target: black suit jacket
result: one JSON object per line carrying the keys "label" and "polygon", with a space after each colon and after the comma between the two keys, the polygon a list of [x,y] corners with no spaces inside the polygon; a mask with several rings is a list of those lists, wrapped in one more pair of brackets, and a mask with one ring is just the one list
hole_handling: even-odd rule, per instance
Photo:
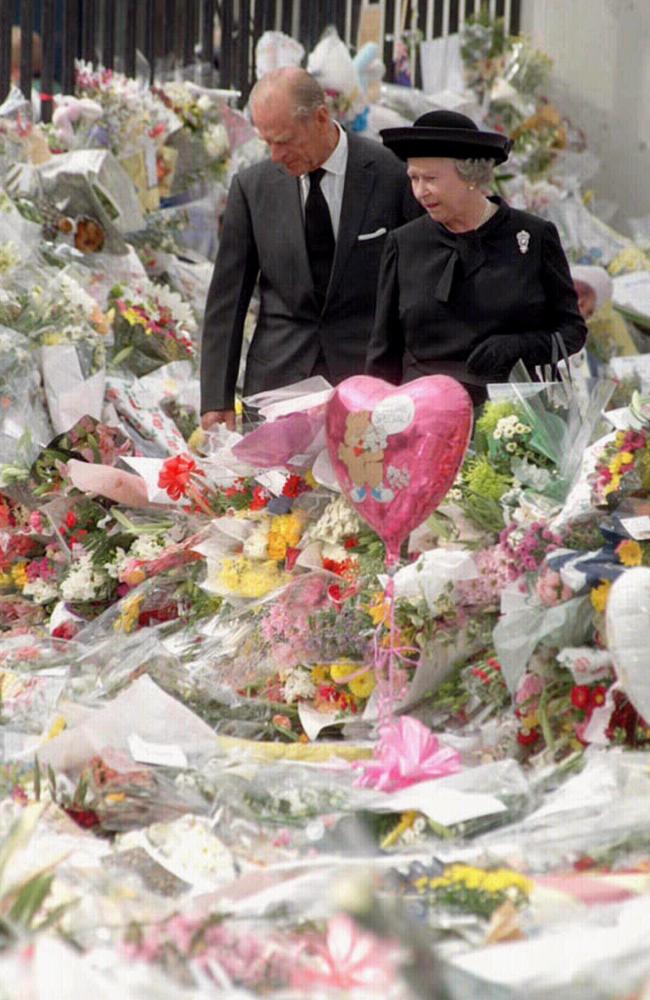
{"label": "black suit jacket", "polygon": [[348,134],[348,157],[340,221],[332,272],[324,307],[318,307],[306,249],[299,181],[280,166],[268,160],[244,170],[233,179],[226,208],[222,235],[206,306],[201,357],[201,411],[232,408],[241,352],[244,321],[255,284],[259,280],[260,310],[246,365],[244,391],[246,395],[292,383],[312,374],[318,356],[324,357],[333,382],[363,371],[374,311],[379,263],[388,232],[421,214],[410,190],[404,164],[377,142]]}

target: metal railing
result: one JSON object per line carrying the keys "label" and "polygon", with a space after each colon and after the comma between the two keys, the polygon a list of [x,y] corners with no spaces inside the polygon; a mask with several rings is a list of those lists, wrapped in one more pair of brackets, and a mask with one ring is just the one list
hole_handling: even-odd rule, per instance
{"label": "metal railing", "polygon": [[[348,44],[354,48],[364,9],[373,8],[377,36],[383,43],[383,58],[387,68],[387,80],[392,80],[393,41],[405,31],[427,39],[455,33],[466,19],[486,3],[492,16],[504,16],[508,30],[515,33],[519,30],[521,0],[376,0],[375,4],[365,0],[0,0],[0,102],[6,95],[13,80],[28,98],[35,87],[40,93],[42,118],[50,121],[54,91],[70,93],[74,90],[74,62],[79,58],[123,71],[129,76],[146,73],[151,80],[182,70],[201,82],[239,90],[245,100],[255,78],[255,44],[265,30],[281,30],[299,40],[308,52],[328,25],[333,24]],[[420,82],[417,64],[415,83]]]}

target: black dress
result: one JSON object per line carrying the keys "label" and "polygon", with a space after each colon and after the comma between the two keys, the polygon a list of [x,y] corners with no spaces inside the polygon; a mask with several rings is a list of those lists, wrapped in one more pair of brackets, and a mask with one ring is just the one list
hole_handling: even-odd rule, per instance
{"label": "black dress", "polygon": [[506,380],[514,364],[520,357],[531,372],[536,365],[550,364],[553,358],[552,333],[560,332],[569,355],[579,351],[585,342],[587,330],[579,309],[568,265],[555,225],[531,214],[511,208],[499,198],[491,198],[498,206],[496,213],[479,229],[456,235],[426,215],[388,234],[380,268],[375,320],[367,354],[366,373],[398,384],[424,375],[447,374],[464,384],[477,405],[485,400],[487,383]]}

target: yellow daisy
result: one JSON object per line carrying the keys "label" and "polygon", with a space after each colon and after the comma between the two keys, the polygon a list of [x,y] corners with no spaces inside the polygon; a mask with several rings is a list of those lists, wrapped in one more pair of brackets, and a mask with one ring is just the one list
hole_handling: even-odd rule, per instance
{"label": "yellow daisy", "polygon": [[607,603],[608,598],[612,585],[611,581],[604,580],[600,582],[598,586],[592,589],[590,593],[590,600],[595,610],[599,613],[604,613]]}
{"label": "yellow daisy", "polygon": [[633,539],[625,539],[617,545],[616,552],[620,561],[623,565],[628,567],[641,565],[642,561],[643,552],[641,547],[637,541]]}

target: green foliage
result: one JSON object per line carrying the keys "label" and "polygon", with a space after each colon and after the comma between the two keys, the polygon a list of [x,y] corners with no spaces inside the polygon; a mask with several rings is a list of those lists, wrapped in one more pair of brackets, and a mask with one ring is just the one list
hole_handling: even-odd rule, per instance
{"label": "green foliage", "polygon": [[464,473],[464,478],[469,491],[484,499],[497,501],[512,487],[512,477],[496,470],[485,456],[479,456],[470,462]]}

